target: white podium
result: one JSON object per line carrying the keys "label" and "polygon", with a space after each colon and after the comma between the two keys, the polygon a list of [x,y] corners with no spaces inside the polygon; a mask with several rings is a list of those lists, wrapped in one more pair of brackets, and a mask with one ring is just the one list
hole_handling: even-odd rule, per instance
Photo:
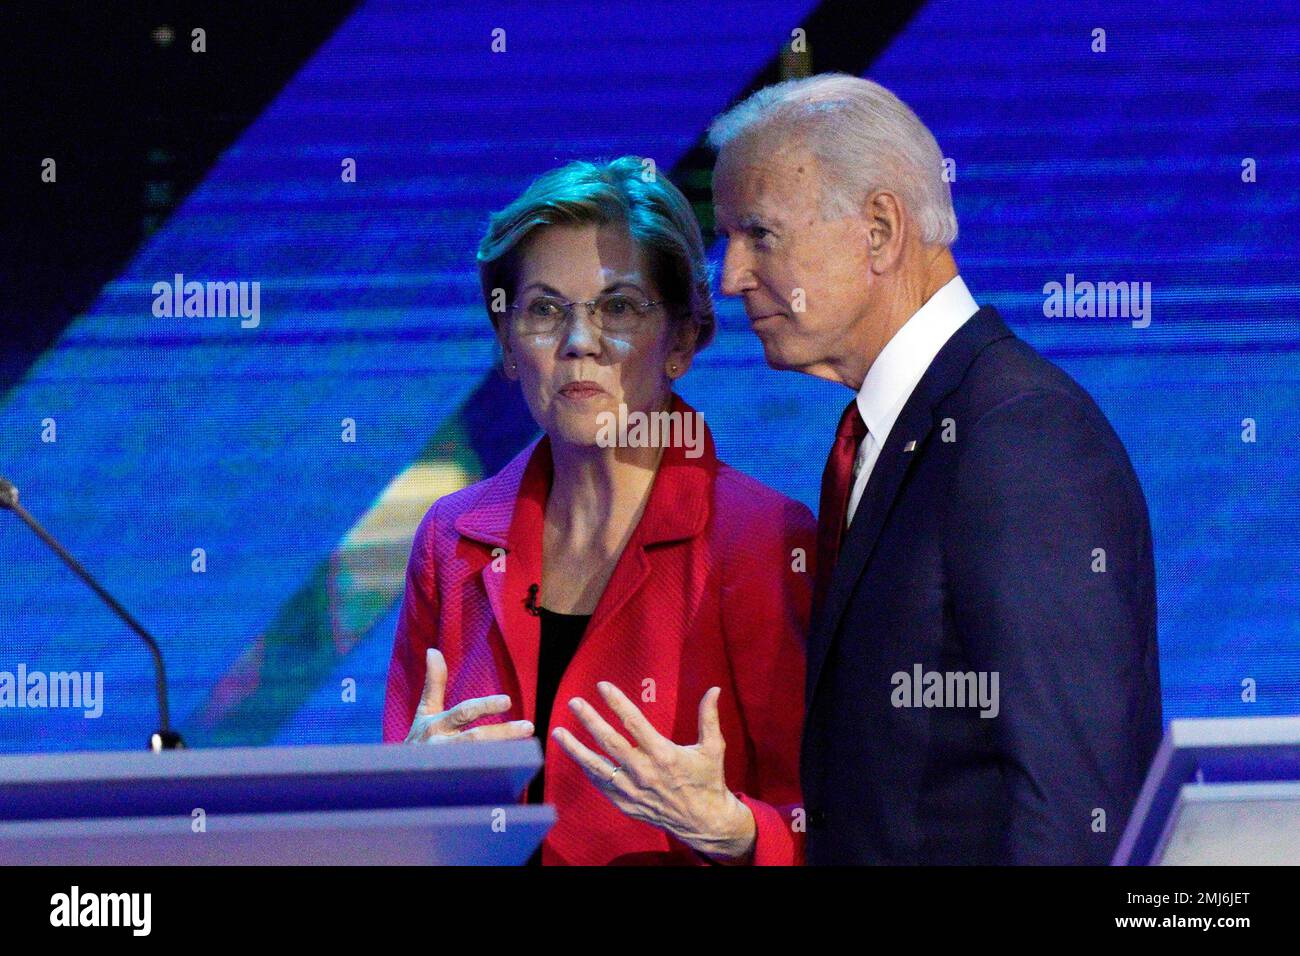
{"label": "white podium", "polygon": [[520,804],[519,798],[542,762],[536,739],[427,746],[390,744],[42,754],[0,757],[0,865],[445,864],[524,864],[555,820],[553,806]]}
{"label": "white podium", "polygon": [[1300,865],[1300,717],[1171,720],[1114,857],[1112,865]]}

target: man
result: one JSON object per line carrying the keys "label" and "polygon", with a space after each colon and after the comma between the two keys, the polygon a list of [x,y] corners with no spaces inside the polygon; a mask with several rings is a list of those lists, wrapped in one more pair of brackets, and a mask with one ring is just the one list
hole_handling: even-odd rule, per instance
{"label": "man", "polygon": [[993,308],[976,306],[949,249],[958,231],[938,144],[914,113],[887,89],[861,78],[827,75],[767,87],[715,120],[709,137],[719,151],[714,186],[717,228],[727,241],[722,290],[741,297],[769,364],[839,382],[857,394],[846,409],[822,480],[816,598],[809,643],[801,769],[809,864],[1108,863],[1161,735],[1152,542],[1145,500],[1124,448],[1093,400],[1075,382],[1012,333]]}

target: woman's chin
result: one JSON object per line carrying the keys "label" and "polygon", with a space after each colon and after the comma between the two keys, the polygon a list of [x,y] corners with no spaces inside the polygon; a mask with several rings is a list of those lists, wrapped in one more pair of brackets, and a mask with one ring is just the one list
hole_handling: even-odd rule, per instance
{"label": "woman's chin", "polygon": [[612,427],[606,423],[602,413],[595,412],[587,414],[563,413],[555,416],[546,431],[553,442],[559,442],[578,447],[601,447],[609,443],[605,439],[616,435],[617,424],[615,419]]}

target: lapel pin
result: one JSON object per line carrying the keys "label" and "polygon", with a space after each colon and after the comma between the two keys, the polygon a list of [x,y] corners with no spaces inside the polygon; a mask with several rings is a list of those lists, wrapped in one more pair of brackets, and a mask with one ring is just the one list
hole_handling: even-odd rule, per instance
{"label": "lapel pin", "polygon": [[909,440],[905,445],[903,449],[904,453],[909,453],[915,451],[917,444],[916,440]]}

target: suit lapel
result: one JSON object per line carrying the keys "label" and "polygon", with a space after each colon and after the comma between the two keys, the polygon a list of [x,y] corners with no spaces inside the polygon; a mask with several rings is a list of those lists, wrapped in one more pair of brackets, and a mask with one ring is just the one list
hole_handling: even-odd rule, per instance
{"label": "suit lapel", "polygon": [[984,307],[960,328],[937,354],[898,416],[876,461],[854,518],[848,529],[822,606],[814,611],[808,647],[808,700],[812,699],[820,674],[853,590],[867,568],[882,531],[909,471],[925,452],[935,423],[934,410],[960,383],[977,354],[990,343],[1013,334],[991,307]]}
{"label": "suit lapel", "polygon": [[[885,445],[876,461],[856,513],[847,531],[823,604],[816,612],[812,629],[815,639],[809,643],[809,686],[814,688],[831,641],[855,585],[865,568],[903,481],[914,462],[919,456],[933,426],[928,405],[918,400],[915,392],[893,425]],[[903,452],[905,444],[915,441],[913,451]]]}

